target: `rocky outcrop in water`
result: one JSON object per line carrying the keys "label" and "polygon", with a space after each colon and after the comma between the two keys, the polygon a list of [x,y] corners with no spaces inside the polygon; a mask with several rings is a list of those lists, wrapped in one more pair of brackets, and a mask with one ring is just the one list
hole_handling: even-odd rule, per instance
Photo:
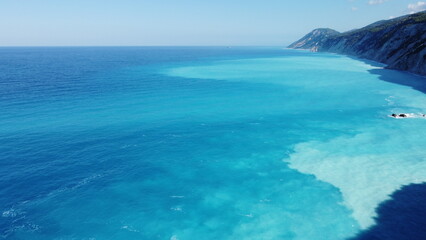
{"label": "rocky outcrop in water", "polygon": [[309,49],[316,52],[330,52],[349,55],[372,60],[387,64],[387,68],[407,71],[426,76],[426,11],[400,17],[389,20],[385,20],[374,23],[363,28],[342,33],[329,29],[316,29],[299,40],[289,46],[289,48],[300,49]]}

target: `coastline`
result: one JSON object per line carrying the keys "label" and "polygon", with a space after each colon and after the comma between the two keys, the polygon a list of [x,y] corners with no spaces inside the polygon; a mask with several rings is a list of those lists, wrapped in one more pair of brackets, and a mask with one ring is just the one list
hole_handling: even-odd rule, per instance
{"label": "coastline", "polygon": [[[383,81],[390,82],[396,84],[412,87],[414,89],[422,92],[426,94],[426,75],[422,75],[408,71],[390,68],[389,69],[387,64],[373,60],[356,56],[354,55],[339,53],[323,51],[325,52],[318,52],[312,51],[308,49],[296,49],[287,47],[286,50],[304,51],[313,53],[317,53],[321,54],[322,53],[344,56],[355,60],[360,61],[378,68],[370,70],[371,74],[380,75],[379,79]],[[399,80],[398,76],[390,76],[382,73],[385,70],[394,71],[401,74],[408,74],[414,77],[419,79],[419,82],[415,82],[403,80]]]}
{"label": "coastline", "polygon": [[395,18],[376,22],[361,28],[344,32],[340,32],[327,28],[319,28],[315,29],[300,39],[288,46],[289,48],[304,49],[309,49],[315,52],[330,52],[350,55],[376,61],[387,64],[388,69],[405,71],[417,74],[422,76],[426,76],[426,47],[425,43],[426,37],[426,11],[422,11],[416,13],[410,14]]}

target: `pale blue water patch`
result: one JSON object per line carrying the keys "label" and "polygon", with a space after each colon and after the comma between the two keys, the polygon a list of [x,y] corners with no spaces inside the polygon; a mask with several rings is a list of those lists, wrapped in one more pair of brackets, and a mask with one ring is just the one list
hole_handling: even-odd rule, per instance
{"label": "pale blue water patch", "polygon": [[[342,124],[348,134],[339,135],[327,141],[313,141],[297,144],[292,154],[284,160],[290,163],[290,167],[309,174],[314,174],[318,179],[332,184],[340,189],[345,200],[345,205],[353,211],[353,216],[363,228],[371,226],[377,205],[388,198],[389,194],[406,184],[426,182],[426,164],[425,157],[426,135],[418,130],[425,127],[426,96],[422,93],[399,85],[382,82],[377,74],[371,74],[372,70],[380,70],[387,74],[392,74],[392,71],[382,69],[382,67],[342,56],[327,54],[313,54],[309,56],[288,56],[277,58],[249,59],[219,62],[214,65],[195,67],[186,67],[169,70],[169,74],[194,78],[213,78],[230,81],[263,82],[284,86],[288,97],[293,97],[287,106],[282,109],[288,115],[301,112],[310,112],[313,119],[325,113],[329,118],[325,124],[332,128]],[[405,119],[401,122],[388,117],[392,113],[411,113],[414,119]],[[394,72],[394,74],[411,81],[424,82],[424,78]],[[344,113],[352,115],[351,119],[339,119],[336,110]],[[361,115],[363,120],[356,121]]]}
{"label": "pale blue water patch", "polygon": [[[371,225],[375,206],[401,185],[424,180],[424,134],[418,130],[426,123],[424,118],[394,119],[387,116],[393,112],[423,113],[426,109],[425,95],[408,87],[383,81],[370,70],[386,71],[363,62],[340,56],[269,48],[0,48],[1,115],[0,120],[0,221],[1,237],[6,239],[310,239],[338,240],[354,236],[361,228]],[[400,72],[401,77],[417,82],[423,80]]]}
{"label": "pale blue water patch", "polygon": [[[326,108],[341,109],[359,107],[372,107],[381,106],[380,100],[383,100],[382,96],[368,94],[372,91],[377,91],[378,88],[366,89],[364,85],[369,84],[373,87],[384,83],[377,81],[370,81],[376,78],[364,78],[370,74],[362,76],[374,67],[365,63],[336,55],[313,55],[308,57],[294,56],[290,56],[279,58],[250,59],[220,62],[216,65],[195,67],[185,67],[174,69],[170,69],[167,73],[172,75],[185,76],[191,78],[209,78],[240,82],[266,83],[280,85],[287,91],[286,97],[291,99],[285,107],[280,111],[289,111],[306,109],[317,110]],[[351,105],[341,101],[335,101],[335,99],[352,100]],[[347,96],[349,88],[358,93]],[[317,103],[314,106],[305,104],[310,102]],[[367,99],[363,97],[361,99],[359,94],[367,95]],[[380,98],[376,101],[369,101],[373,98]],[[325,99],[324,94],[330,96]]]}

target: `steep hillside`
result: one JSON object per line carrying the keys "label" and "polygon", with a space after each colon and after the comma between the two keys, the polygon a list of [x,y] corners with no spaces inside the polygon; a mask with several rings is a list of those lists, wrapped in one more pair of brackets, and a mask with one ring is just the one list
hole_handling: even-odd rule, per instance
{"label": "steep hillside", "polygon": [[419,13],[408,15],[393,19],[376,22],[363,28],[342,33],[329,29],[316,29],[298,41],[290,45],[289,48],[302,49],[310,49],[314,51],[340,53],[373,60],[387,64],[388,68],[408,71],[422,75],[426,75],[426,10]]}

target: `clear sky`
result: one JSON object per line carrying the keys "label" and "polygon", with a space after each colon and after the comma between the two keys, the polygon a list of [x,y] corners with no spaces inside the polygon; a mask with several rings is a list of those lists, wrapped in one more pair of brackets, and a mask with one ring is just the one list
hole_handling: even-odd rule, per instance
{"label": "clear sky", "polygon": [[314,28],[327,27],[342,31],[358,28],[378,20],[399,16],[424,9],[426,5],[424,1],[410,0],[246,0],[104,0],[0,0],[0,46],[51,46],[84,45],[88,46],[161,45],[270,45],[278,46],[286,45],[296,40]]}

